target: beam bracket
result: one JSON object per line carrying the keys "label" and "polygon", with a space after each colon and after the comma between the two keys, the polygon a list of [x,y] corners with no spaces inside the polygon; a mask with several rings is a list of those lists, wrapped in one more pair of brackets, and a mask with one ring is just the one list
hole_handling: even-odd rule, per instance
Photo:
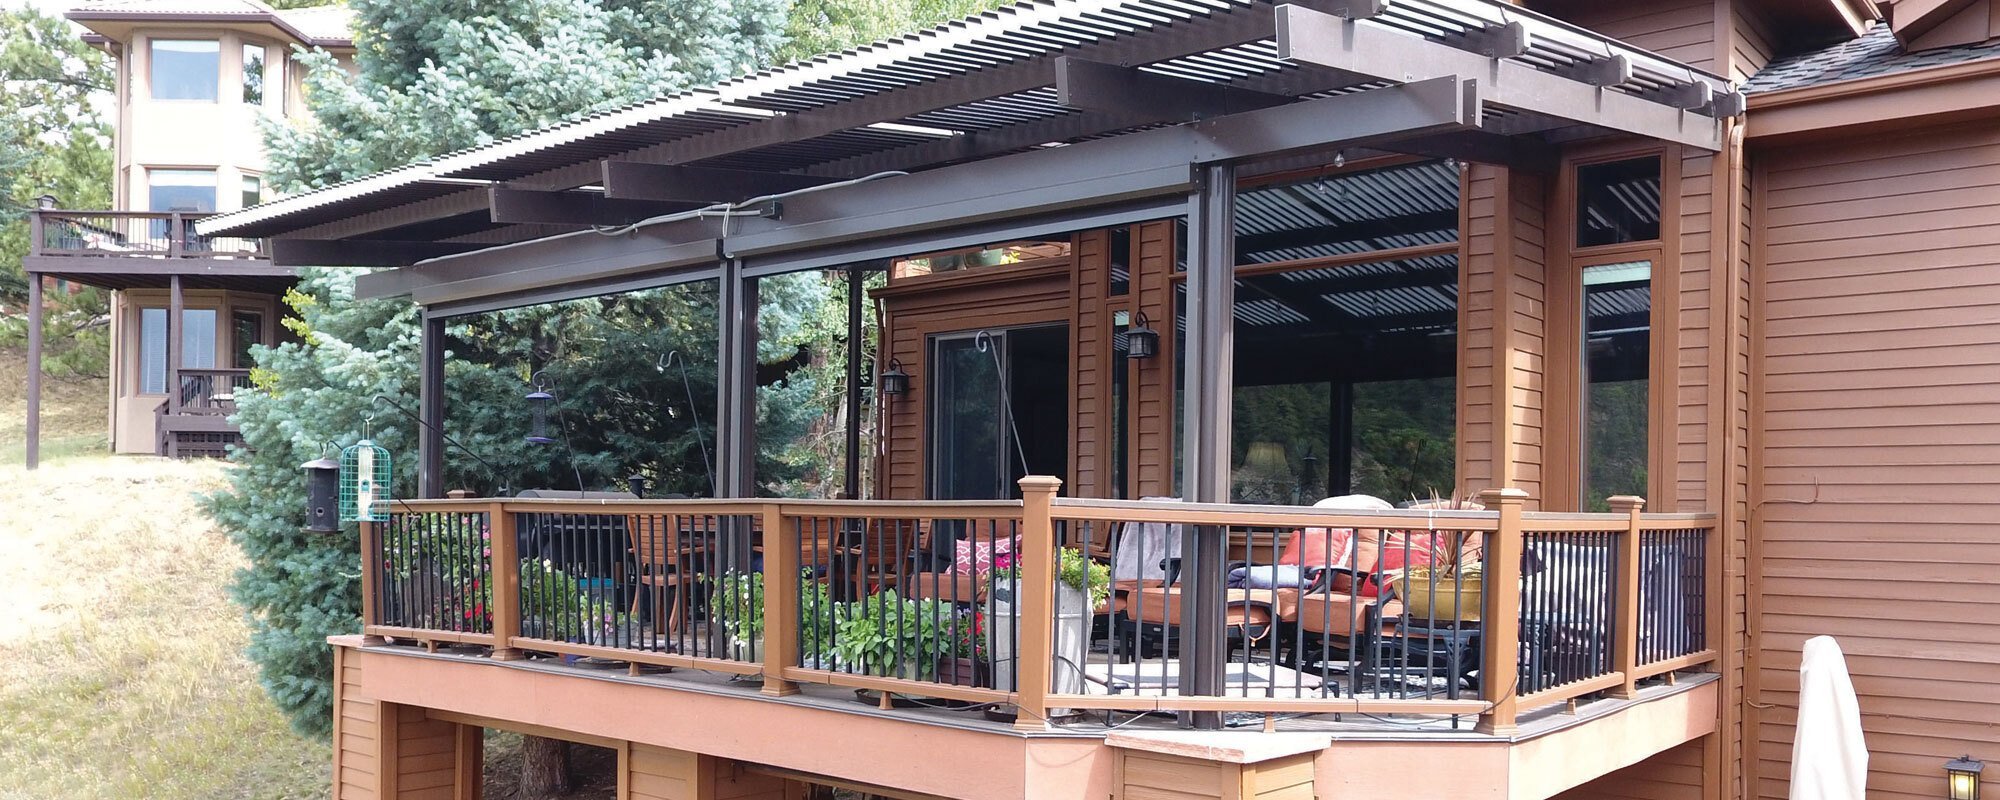
{"label": "beam bracket", "polygon": [[1333,15],[1352,21],[1376,17],[1386,12],[1389,0],[1341,0],[1330,5],[1326,10]]}
{"label": "beam bracket", "polygon": [[1610,54],[1610,55],[1577,64],[1564,72],[1569,78],[1600,88],[1626,83],[1633,78],[1633,70],[1630,59],[1622,54]]}
{"label": "beam bracket", "polygon": [[1499,25],[1491,25],[1445,39],[1447,43],[1464,50],[1480,54],[1492,59],[1505,59],[1518,57],[1527,53],[1531,46],[1531,37],[1525,25],[1517,20]]}

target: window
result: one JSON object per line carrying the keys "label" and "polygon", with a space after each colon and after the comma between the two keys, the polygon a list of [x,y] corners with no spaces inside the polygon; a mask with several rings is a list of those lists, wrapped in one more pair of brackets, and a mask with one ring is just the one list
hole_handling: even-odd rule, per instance
{"label": "window", "polygon": [[250,175],[244,175],[240,177],[241,207],[246,208],[260,204],[263,200],[262,182],[260,176]]}
{"label": "window", "polygon": [[[166,394],[168,385],[167,310],[163,308],[142,308],[140,330],[140,392],[146,394]],[[181,358],[183,368],[202,369],[214,368],[216,364],[216,335],[217,313],[214,309],[184,309],[181,336]]]}
{"label": "window", "polygon": [[251,353],[251,348],[256,345],[263,344],[263,313],[253,310],[236,309],[232,313],[232,368],[245,369],[252,367],[255,363]]}
{"label": "window", "polygon": [[191,100],[215,102],[218,94],[220,57],[219,42],[212,40],[152,40],[151,45],[150,78],[151,97],[156,100]]}
{"label": "window", "polygon": [[262,105],[265,100],[265,78],[266,50],[263,46],[245,44],[243,48],[242,71],[242,102],[251,105]]}
{"label": "window", "polygon": [[1661,161],[1656,155],[1642,158],[1579,166],[1576,171],[1577,198],[1576,219],[1576,243],[1579,248],[1656,240],[1660,237],[1661,201]]}
{"label": "window", "polygon": [[209,212],[216,211],[216,174],[214,170],[148,169],[149,211]]}
{"label": "window", "polygon": [[1581,274],[1583,290],[1583,400],[1583,510],[1608,511],[1607,497],[1618,495],[1647,496],[1648,476],[1651,345],[1651,262],[1642,260],[1583,267]]}

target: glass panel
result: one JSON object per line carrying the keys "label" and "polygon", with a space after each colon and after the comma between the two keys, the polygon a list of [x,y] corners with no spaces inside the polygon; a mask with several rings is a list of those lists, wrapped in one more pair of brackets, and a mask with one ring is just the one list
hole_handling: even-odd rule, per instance
{"label": "glass panel", "polygon": [[1236,264],[1245,265],[1349,255],[1376,250],[1451,243],[1457,238],[1459,179],[1457,168],[1442,161],[1429,161],[1364,171],[1314,176],[1306,179],[1242,188],[1236,200]]}
{"label": "glass panel", "polygon": [[[991,499],[1010,496],[1003,485],[1005,447],[1000,395],[1000,367],[993,352],[981,352],[971,336],[935,340],[931,361],[931,422],[930,442],[931,497],[935,499]],[[1004,347],[1004,337],[992,338],[992,347]]]}
{"label": "glass panel", "polygon": [[1578,247],[1586,247],[1659,239],[1661,207],[1661,162],[1657,156],[1577,167],[1576,243]]}
{"label": "glass panel", "polygon": [[232,368],[245,369],[254,366],[254,359],[251,354],[251,347],[262,343],[263,316],[260,312],[239,310],[232,313]]}
{"label": "glass panel", "polygon": [[212,309],[184,309],[183,314],[181,361],[184,369],[211,369],[217,367],[217,333],[218,313]]}
{"label": "glass panel", "polygon": [[1583,268],[1582,272],[1584,319],[1584,466],[1583,495],[1585,511],[1609,511],[1607,497],[1623,494],[1645,496],[1648,482],[1650,339],[1650,261],[1638,261]]}
{"label": "glass panel", "polygon": [[257,176],[245,175],[241,177],[241,192],[240,207],[245,208],[257,205],[262,202],[262,187],[261,178]]}
{"label": "glass panel", "polygon": [[[864,495],[869,488],[873,458],[868,457],[869,442],[878,441],[873,393],[862,392],[859,409],[848,409],[847,375],[848,273],[843,268],[790,273],[760,279],[758,303],[760,380],[756,392],[759,415],[756,442],[761,454],[755,475],[759,493],[764,496],[828,499],[842,497],[846,487],[846,430],[850,417],[859,423],[861,445],[857,486]],[[863,297],[860,368],[864,388],[875,366],[875,306]],[[885,286],[886,273],[877,270],[866,273],[864,288]]]}
{"label": "glass panel", "polygon": [[150,73],[151,97],[156,100],[190,100],[213,101],[217,99],[219,80],[219,42],[212,40],[157,40],[152,40]]}
{"label": "glass panel", "polygon": [[1455,482],[1456,376],[1434,377],[1360,383],[1352,385],[1351,479],[1346,492],[1371,495],[1395,501],[1450,499]]}
{"label": "glass panel", "polygon": [[165,308],[142,308],[141,312],[140,337],[140,392],[144,394],[164,394],[166,390],[166,368],[167,360],[166,331],[167,313]]}
{"label": "glass panel", "polygon": [[266,51],[262,46],[245,44],[243,50],[242,100],[245,104],[263,105],[265,97],[265,73]]}
{"label": "glass panel", "polygon": [[1321,381],[1246,386],[1240,384],[1233,394],[1232,501],[1269,504],[1309,504],[1323,496],[1324,476],[1318,465],[1332,434],[1332,383]]}
{"label": "glass panel", "polygon": [[212,170],[149,169],[148,173],[149,195],[149,211],[212,212],[216,210],[216,173]]}
{"label": "glass panel", "polygon": [[1108,296],[1124,296],[1129,293],[1133,266],[1131,256],[1131,229],[1120,227],[1112,230],[1109,235],[1109,261]]}
{"label": "glass panel", "polygon": [[1130,444],[1130,420],[1127,407],[1130,395],[1130,369],[1129,346],[1126,332],[1130,326],[1130,313],[1125,311],[1117,311],[1114,316],[1113,348],[1110,368],[1111,380],[1110,398],[1111,460],[1111,472],[1108,496],[1117,499],[1128,499]]}
{"label": "glass panel", "polygon": [[1046,258],[1067,258],[1071,251],[1070,239],[1045,241],[1023,241],[919,256],[896,260],[891,270],[899,277],[911,277],[937,273],[1021,263]]}

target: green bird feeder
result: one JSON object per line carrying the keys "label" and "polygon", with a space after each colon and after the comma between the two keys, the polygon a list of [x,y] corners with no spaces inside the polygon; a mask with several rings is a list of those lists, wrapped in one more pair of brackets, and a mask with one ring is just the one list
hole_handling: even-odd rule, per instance
{"label": "green bird feeder", "polygon": [[340,517],[343,522],[387,522],[392,480],[390,452],[366,438],[342,450],[340,466],[340,492],[339,501]]}

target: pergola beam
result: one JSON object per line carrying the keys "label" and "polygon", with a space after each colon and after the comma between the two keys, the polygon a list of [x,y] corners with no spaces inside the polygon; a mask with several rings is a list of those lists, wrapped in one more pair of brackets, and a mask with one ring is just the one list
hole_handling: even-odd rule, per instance
{"label": "pergola beam", "polygon": [[699,204],[613,198],[603,193],[584,190],[562,191],[544,191],[496,187],[489,187],[489,213],[492,222],[502,224],[536,223],[586,225],[626,225],[665,214],[696,208]]}
{"label": "pergola beam", "polygon": [[615,199],[688,203],[699,205],[741,201],[757,197],[794,191],[824,184],[833,179],[816,176],[728,169],[607,160],[602,163],[604,197]]}
{"label": "pergola beam", "polygon": [[1055,85],[1058,103],[1071,108],[1164,119],[1190,120],[1253,111],[1297,102],[1294,96],[1262,92],[1219,83],[1198,81],[1149,72],[1136,68],[1108,64],[1071,57],[1057,58]]}
{"label": "pergola beam", "polygon": [[280,266],[374,267],[406,267],[426,259],[469,252],[492,246],[467,243],[355,240],[275,239],[270,242],[273,263]]}
{"label": "pergola beam", "polygon": [[[1480,92],[1487,102],[1641,136],[1716,151],[1721,149],[1721,120],[1650,98],[1602,88],[1514,61],[1450,47],[1425,46],[1424,40],[1371,23],[1354,21],[1289,3],[1275,8],[1278,57],[1358,73],[1375,79],[1402,82],[1449,75],[1477,76]],[[1676,98],[1692,104],[1693,98]]]}

